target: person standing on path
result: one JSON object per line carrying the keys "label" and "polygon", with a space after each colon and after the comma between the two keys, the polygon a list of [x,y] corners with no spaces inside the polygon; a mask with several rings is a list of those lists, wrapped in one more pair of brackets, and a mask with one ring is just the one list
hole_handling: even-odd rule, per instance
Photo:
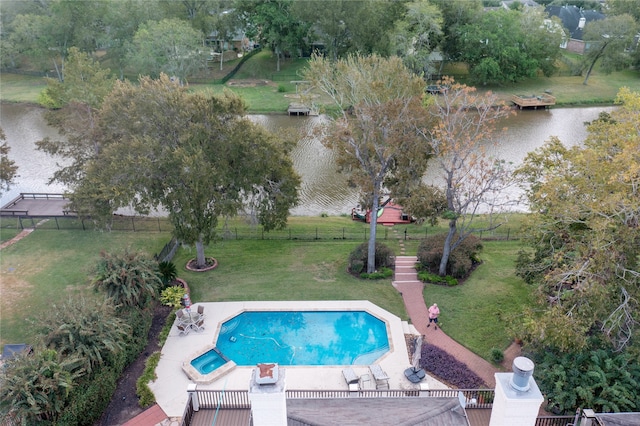
{"label": "person standing on path", "polygon": [[426,328],[430,327],[432,322],[435,323],[435,330],[438,330],[438,317],[440,313],[439,309],[436,303],[435,303],[428,309],[429,315],[429,323]]}

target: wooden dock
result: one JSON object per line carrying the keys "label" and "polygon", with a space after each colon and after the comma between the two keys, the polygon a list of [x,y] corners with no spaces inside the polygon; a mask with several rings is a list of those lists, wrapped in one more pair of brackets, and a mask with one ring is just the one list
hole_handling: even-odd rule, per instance
{"label": "wooden dock", "polygon": [[549,94],[545,93],[540,95],[512,95],[512,101],[519,109],[528,108],[536,109],[541,108],[547,108],[552,105],[555,105],[556,101],[556,98]]}
{"label": "wooden dock", "polygon": [[291,103],[288,108],[288,113],[291,117],[291,115],[301,116],[299,115],[307,116],[310,114],[311,110],[312,109],[308,107],[303,104],[299,103]]}
{"label": "wooden dock", "polygon": [[77,216],[76,212],[70,211],[67,206],[70,201],[64,194],[41,193],[22,193],[10,202],[0,208],[0,216],[25,217],[56,217]]}

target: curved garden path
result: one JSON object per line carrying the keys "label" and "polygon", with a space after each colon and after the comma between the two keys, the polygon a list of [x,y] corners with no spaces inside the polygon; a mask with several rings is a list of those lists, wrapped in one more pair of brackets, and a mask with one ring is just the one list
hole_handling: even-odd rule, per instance
{"label": "curved garden path", "polygon": [[404,242],[400,238],[401,256],[396,256],[395,265],[395,272],[393,286],[398,290],[402,297],[411,322],[420,334],[424,335],[427,342],[442,349],[464,364],[473,371],[492,389],[495,385],[494,373],[509,370],[514,358],[521,355],[520,346],[514,343],[505,351],[505,358],[500,368],[498,368],[455,341],[444,332],[441,327],[431,327],[427,328],[428,320],[428,309],[423,296],[424,284],[417,277],[417,272],[414,266],[417,261],[417,256],[405,256]]}

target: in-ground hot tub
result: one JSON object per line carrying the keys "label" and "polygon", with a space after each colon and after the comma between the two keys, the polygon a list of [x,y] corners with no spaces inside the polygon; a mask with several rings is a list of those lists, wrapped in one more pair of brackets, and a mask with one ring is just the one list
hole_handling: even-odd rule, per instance
{"label": "in-ground hot tub", "polygon": [[183,362],[182,368],[189,378],[198,384],[209,384],[223,376],[234,369],[236,365],[234,361],[230,360],[221,353],[218,348],[213,345],[209,345],[191,356],[187,361]]}

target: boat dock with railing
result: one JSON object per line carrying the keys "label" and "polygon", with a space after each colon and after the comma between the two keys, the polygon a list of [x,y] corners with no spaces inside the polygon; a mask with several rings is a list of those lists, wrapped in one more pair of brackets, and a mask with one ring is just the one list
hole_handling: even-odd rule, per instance
{"label": "boat dock with railing", "polygon": [[555,97],[548,93],[544,93],[540,95],[531,94],[533,95],[513,95],[511,100],[515,106],[516,106],[520,109],[527,108],[531,108],[535,109],[542,108],[547,108],[550,106],[555,105],[556,101]]}

